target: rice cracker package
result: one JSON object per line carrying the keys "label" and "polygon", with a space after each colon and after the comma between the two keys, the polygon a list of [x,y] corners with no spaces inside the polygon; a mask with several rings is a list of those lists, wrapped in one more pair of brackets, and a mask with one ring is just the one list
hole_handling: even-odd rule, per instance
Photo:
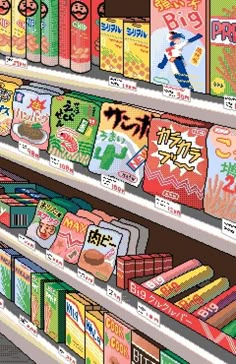
{"label": "rice cracker package", "polygon": [[86,314],[86,347],[85,345],[86,351],[85,360],[86,364],[99,364],[104,363],[104,315],[105,311],[87,311]]}
{"label": "rice cracker package", "polygon": [[148,159],[145,168],[145,177],[143,187],[144,191],[153,195],[156,195],[175,202],[181,204],[201,210],[203,206],[204,189],[208,164],[206,144],[206,140],[211,124],[183,117],[167,114],[162,114],[161,118],[153,120],[149,137]]}
{"label": "rice cracker package", "polygon": [[85,329],[86,329],[85,325],[86,317],[86,311],[100,310],[100,306],[93,301],[83,295],[79,293],[67,293],[66,296],[66,345],[77,354],[82,358],[85,359],[86,333]]}
{"label": "rice cracker package", "polygon": [[158,117],[159,115],[150,111],[124,104],[114,103],[104,103],[101,110],[101,115],[100,124],[97,135],[92,158],[89,165],[89,170],[94,173],[107,175],[115,177],[137,187],[140,183],[143,177],[144,171],[144,165],[147,155],[147,141],[152,117]]}
{"label": "rice cracker package", "polygon": [[100,104],[81,95],[77,94],[76,96],[68,95],[57,97],[58,96],[53,97],[52,104],[50,122],[51,133],[49,142],[48,153],[64,159],[79,163],[84,166],[87,166],[90,160],[99,123],[100,117]]}
{"label": "rice cracker package", "polygon": [[113,315],[109,313],[105,313],[104,318],[104,364],[118,363],[127,364],[131,364],[131,350],[132,332],[132,328],[117,318]]}
{"label": "rice cracker package", "polygon": [[10,248],[8,249],[0,249],[0,293],[6,297],[8,299],[14,302],[15,282],[15,259],[20,257],[20,254],[14,250]]}
{"label": "rice cracker package", "polygon": [[116,258],[119,246],[121,241],[122,235],[116,231],[110,229],[104,228],[94,225],[90,225],[87,230],[87,232],[83,248],[79,259],[78,266],[82,269],[92,274],[100,280],[105,281],[109,280],[114,270],[116,262]]}
{"label": "rice cracker package", "polygon": [[50,132],[50,111],[52,98],[55,92],[40,88],[25,86],[15,91],[13,106],[14,114],[11,133],[12,139],[16,141],[25,141],[30,144],[36,146],[41,150],[47,150]]}
{"label": "rice cracker package", "polygon": [[26,30],[26,47],[27,59],[34,62],[40,62],[41,50],[41,0],[31,0],[27,6]]}
{"label": "rice cracker package", "polygon": [[9,78],[9,81],[8,78],[4,79],[4,77],[0,76],[0,136],[6,136],[10,134],[12,124],[13,116],[13,105],[14,93],[17,88],[22,84],[22,80],[18,80],[18,84],[17,84]]}
{"label": "rice cracker package", "polygon": [[91,68],[91,2],[94,0],[85,0],[81,1],[73,0],[67,0],[71,2],[71,18],[70,23],[71,25],[70,30],[71,38],[70,42],[71,46],[71,70],[75,72],[81,73],[88,72]]}
{"label": "rice cracker package", "polygon": [[58,65],[59,59],[59,0],[44,0],[41,4],[41,63],[48,66],[54,66]]}
{"label": "rice cracker package", "polygon": [[60,228],[55,241],[51,247],[50,251],[60,256],[67,262],[73,264],[77,264],[84,242],[88,226],[93,223],[87,219],[75,215],[71,213],[67,213],[61,223]]}
{"label": "rice cracker package", "polygon": [[98,66],[99,64],[99,59],[100,41],[99,36],[100,38],[100,18],[105,16],[105,8],[105,1],[101,0],[92,0],[92,5],[91,3],[92,11],[92,35],[91,33],[92,39],[92,62],[93,64]]}
{"label": "rice cracker package", "polygon": [[236,71],[235,67],[236,47],[236,34],[235,30],[236,26],[236,9],[234,0],[228,0],[224,3],[216,0],[211,0],[210,5],[211,10],[210,13],[210,28],[210,47],[211,51],[210,53],[211,63],[210,65],[211,83],[210,87],[212,95],[222,96],[227,95],[235,96],[236,92]]}
{"label": "rice cracker package", "polygon": [[1,0],[0,3],[0,54],[5,55],[11,55],[11,23],[12,19],[11,4],[11,0]]}
{"label": "rice cracker package", "polygon": [[55,240],[64,216],[67,212],[66,209],[48,200],[41,200],[38,205],[33,219],[27,230],[26,235],[28,237],[37,243],[42,247],[46,249],[49,249]]}
{"label": "rice cracker package", "polygon": [[26,1],[24,0],[12,0],[12,21],[11,25],[12,25],[11,31],[12,37],[12,56],[21,58],[25,58],[26,54],[26,20],[27,12]]}
{"label": "rice cracker package", "polygon": [[213,126],[210,130],[207,141],[208,158],[209,160],[208,174],[205,191],[204,206],[205,212],[218,218],[224,218],[234,222],[236,221],[236,200],[235,195],[236,167],[235,159],[236,147],[235,149],[236,141],[236,130],[221,126]]}
{"label": "rice cracker package", "polygon": [[31,322],[35,325],[40,329],[44,329],[44,284],[47,282],[55,282],[59,280],[54,276],[47,272],[45,273],[33,273],[31,276]]}
{"label": "rice cracker package", "polygon": [[64,343],[66,338],[65,336],[66,332],[66,314],[65,316],[66,308],[66,294],[69,292],[75,292],[75,289],[65,283],[61,282],[46,282],[44,288],[44,332],[52,339],[57,343]]}
{"label": "rice cracker package", "polygon": [[178,87],[187,88],[193,91],[205,93],[208,85],[206,81],[208,56],[207,51],[207,25],[208,21],[207,14],[207,5],[208,1],[203,0],[193,1],[161,1],[151,0],[151,82],[158,84],[169,84]]}

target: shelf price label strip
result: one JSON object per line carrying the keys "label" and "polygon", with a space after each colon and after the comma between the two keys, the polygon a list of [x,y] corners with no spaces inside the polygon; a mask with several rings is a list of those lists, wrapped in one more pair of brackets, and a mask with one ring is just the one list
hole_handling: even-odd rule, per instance
{"label": "shelf price label strip", "polygon": [[54,265],[62,269],[64,269],[64,259],[60,256],[57,255],[53,253],[48,250],[46,250],[45,256],[46,260],[50,262]]}
{"label": "shelf price label strip", "polygon": [[137,313],[141,316],[143,317],[154,325],[159,327],[160,325],[160,315],[142,303],[138,301],[137,304]]}
{"label": "shelf price label strip", "polygon": [[181,88],[169,85],[163,85],[163,96],[173,99],[180,100],[178,101],[185,102],[191,102],[191,92],[190,90],[185,88]]}
{"label": "shelf price label strip", "polygon": [[78,273],[77,271],[78,277],[79,278],[87,283],[91,285],[94,285],[95,284],[95,280],[94,276],[93,276],[85,271],[84,271],[79,268],[78,269]]}
{"label": "shelf price label strip", "polygon": [[50,166],[65,172],[69,174],[74,175],[74,166],[73,162],[72,162],[65,160],[61,159],[61,158],[50,155]]}
{"label": "shelf price label strip", "polygon": [[125,194],[125,183],[121,181],[114,177],[103,175],[101,175],[101,185],[105,188],[109,189],[116,192],[120,194]]}
{"label": "shelf price label strip", "polygon": [[18,237],[18,239],[19,243],[31,250],[35,251],[36,245],[35,247],[35,242],[31,240],[23,235],[19,234]]}
{"label": "shelf price label strip", "polygon": [[107,296],[111,298],[121,304],[122,302],[122,293],[117,290],[109,285],[107,285],[107,293],[106,291]]}
{"label": "shelf price label strip", "polygon": [[63,348],[60,345],[58,350],[59,354],[59,355],[65,359],[67,363],[73,364],[77,364],[77,360],[69,353]]}
{"label": "shelf price label strip", "polygon": [[37,336],[38,333],[37,328],[34,324],[32,324],[29,320],[24,317],[25,316],[20,315],[19,317],[19,321],[20,325],[24,327],[28,332],[35,336]]}

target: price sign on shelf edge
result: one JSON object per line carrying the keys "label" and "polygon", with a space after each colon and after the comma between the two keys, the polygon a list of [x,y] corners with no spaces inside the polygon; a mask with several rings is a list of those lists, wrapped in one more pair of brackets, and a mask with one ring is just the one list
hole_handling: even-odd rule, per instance
{"label": "price sign on shelf edge", "polygon": [[155,196],[155,208],[159,210],[162,210],[175,216],[181,217],[181,205],[173,202],[171,201],[158,196]]}
{"label": "price sign on shelf edge", "polygon": [[4,309],[4,301],[1,297],[0,300],[0,309]]}
{"label": "price sign on shelf edge", "polygon": [[177,87],[169,85],[163,85],[163,96],[173,99],[174,99],[178,100],[182,102],[191,102],[191,93],[190,89]]}
{"label": "price sign on shelf edge", "polygon": [[77,270],[78,277],[87,283],[91,285],[94,285],[95,281],[95,280],[94,276],[79,268],[78,267],[78,272]]}
{"label": "price sign on shelf edge", "polygon": [[68,362],[66,363],[75,364],[77,363],[77,360],[69,353],[60,346],[59,345],[58,351],[60,355],[61,356]]}
{"label": "price sign on shelf edge", "polygon": [[101,185],[106,188],[118,193],[123,194],[125,194],[125,184],[124,182],[117,179],[117,178],[104,175],[101,175]]}
{"label": "price sign on shelf edge", "polygon": [[64,259],[60,256],[57,255],[53,253],[48,250],[46,250],[45,256],[46,260],[47,260],[53,264],[54,265],[62,269],[64,269]]}
{"label": "price sign on shelf edge", "polygon": [[120,303],[122,303],[122,293],[112,287],[108,285],[107,286],[107,292],[106,292],[108,297],[110,297],[114,300]]}
{"label": "price sign on shelf edge", "polygon": [[236,111],[236,97],[232,96],[229,96],[225,95],[224,98],[224,109]]}
{"label": "price sign on shelf edge", "polygon": [[20,243],[28,248],[32,250],[35,250],[35,242],[29,239],[23,235],[19,234],[18,237],[18,239],[19,243]]}
{"label": "price sign on shelf edge", "polygon": [[73,162],[65,160],[62,159],[53,155],[50,155],[50,166],[65,172],[73,175],[74,173],[74,166]]}
{"label": "price sign on shelf edge", "polygon": [[152,310],[141,302],[138,301],[137,304],[137,313],[141,316],[145,318],[145,319],[149,321],[156,326],[160,326],[160,315],[156,312]]}
{"label": "price sign on shelf edge", "polygon": [[25,59],[18,58],[9,56],[6,56],[5,61],[5,65],[7,66],[19,68],[24,68],[24,69],[28,68],[28,61]]}
{"label": "price sign on shelf edge", "polygon": [[33,158],[38,160],[40,157],[40,155],[39,148],[36,147],[21,141],[19,141],[18,146],[18,148],[20,152]]}
{"label": "price sign on shelf edge", "polygon": [[222,234],[223,234],[235,240],[236,240],[236,222],[233,222],[226,219],[222,219]]}
{"label": "price sign on shelf edge", "polygon": [[109,86],[116,88],[124,89],[130,91],[137,91],[137,83],[134,81],[113,76],[109,76],[109,80],[108,82]]}

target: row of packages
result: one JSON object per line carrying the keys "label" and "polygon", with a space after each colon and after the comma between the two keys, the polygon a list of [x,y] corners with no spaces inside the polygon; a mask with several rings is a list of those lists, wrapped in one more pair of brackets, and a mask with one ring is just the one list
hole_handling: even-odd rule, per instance
{"label": "row of packages", "polygon": [[23,312],[29,316],[31,321],[38,329],[43,330],[55,343],[64,343],[81,358],[92,364],[105,364],[132,363],[141,364],[145,362],[167,364],[175,363],[183,364],[187,362],[155,342],[121,320],[84,295],[42,269],[29,260],[20,256],[15,250],[5,247],[0,250],[0,293],[8,299],[14,302]]}
{"label": "row of packages", "polygon": [[107,99],[78,92],[65,93],[59,88],[33,82],[25,86],[22,81],[5,76],[0,76],[0,135],[4,137],[10,134],[13,140],[17,142],[22,141],[34,146],[41,150],[46,150],[49,154],[78,164],[88,168],[90,172],[102,175],[113,176],[126,183],[137,187],[141,184],[145,192],[200,210],[218,218],[225,218],[231,221],[236,221],[235,198],[235,162],[234,157],[236,146],[235,129],[214,125],[206,122],[183,117],[168,113],[149,110]]}

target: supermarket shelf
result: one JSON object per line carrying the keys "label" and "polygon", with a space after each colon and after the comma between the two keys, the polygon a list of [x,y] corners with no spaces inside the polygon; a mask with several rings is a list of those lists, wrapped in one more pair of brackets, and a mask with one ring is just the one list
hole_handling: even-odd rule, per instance
{"label": "supermarket shelf", "polygon": [[235,111],[223,109],[223,99],[221,98],[195,93],[192,96],[191,102],[181,102],[181,101],[164,97],[162,93],[162,87],[144,82],[137,81],[137,91],[132,92],[124,89],[115,88],[108,85],[109,76],[120,77],[124,76],[101,71],[95,65],[90,72],[80,75],[71,72],[61,67],[54,67],[50,69],[41,65],[28,62],[28,68],[26,69],[6,66],[2,55],[0,58],[0,72],[7,75],[42,82],[51,85],[56,85],[66,89],[71,89],[117,100],[150,109],[168,112],[205,121],[211,122],[217,124],[231,127],[235,127]]}
{"label": "supermarket shelf", "polygon": [[[29,321],[29,317],[16,307],[13,302],[8,301],[4,296],[0,294],[0,299],[2,299],[4,303],[4,308],[0,308],[0,332],[2,333],[21,350],[37,364],[66,364],[67,362],[64,358],[60,356],[58,349],[59,345],[55,343],[42,332],[38,332],[37,337],[27,331],[25,328],[20,325],[19,320],[20,315],[24,316]],[[65,345],[61,345],[66,351],[75,356]],[[85,361],[77,357],[77,364],[81,364]]]}
{"label": "supermarket shelf", "polygon": [[[62,280],[69,284],[98,303],[103,307],[122,319],[129,324],[147,335],[168,348],[188,361],[192,364],[197,364],[201,363],[208,364],[230,364],[234,362],[235,356],[211,342],[167,316],[160,313],[160,326],[154,326],[147,321],[137,313],[137,299],[126,291],[122,291],[123,299],[122,304],[107,296],[106,292],[107,288],[106,283],[96,280],[94,286],[82,280],[77,273],[77,267],[65,263],[63,269],[54,265],[45,258],[45,251],[40,247],[35,250],[31,250],[25,246],[19,243],[17,238],[19,233],[24,234],[24,231],[16,229],[12,230],[0,227],[0,236],[2,241],[12,248],[16,250]],[[107,284],[119,290],[115,284],[115,277],[113,276]]]}
{"label": "supermarket shelf", "polygon": [[75,166],[76,170],[73,176],[49,166],[49,156],[45,153],[41,153],[43,157],[38,161],[32,159],[32,158],[22,154],[16,149],[17,143],[13,142],[10,138],[6,138],[6,143],[0,143],[0,157],[4,158],[51,178],[85,193],[89,194],[125,210],[141,216],[144,218],[154,222],[199,241],[207,245],[236,257],[236,240],[233,239],[221,233],[221,221],[213,218],[201,211],[189,208],[182,207],[182,216],[178,217],[156,209],[154,206],[154,197],[144,193],[142,190],[131,186],[126,186],[127,192],[123,195],[105,188],[100,183],[100,176],[88,172],[86,168]]}

